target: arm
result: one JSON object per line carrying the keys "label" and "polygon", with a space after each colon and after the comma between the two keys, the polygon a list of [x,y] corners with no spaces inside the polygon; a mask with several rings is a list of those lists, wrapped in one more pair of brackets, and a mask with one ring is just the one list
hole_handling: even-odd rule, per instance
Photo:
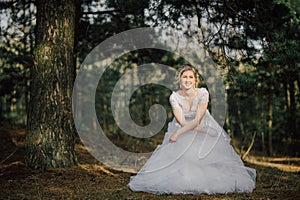
{"label": "arm", "polygon": [[171,104],[174,116],[178,123],[182,126],[184,126],[186,122],[184,117],[182,108],[179,104],[176,98],[174,93],[173,92],[169,99],[170,103]]}
{"label": "arm", "polygon": [[[193,129],[198,125],[199,125],[206,111],[208,104],[209,103],[198,103],[198,105],[195,117],[194,119],[188,122],[182,127],[173,134],[170,139],[170,142],[175,142],[178,136],[181,135],[181,134]],[[175,116],[175,113],[174,114]]]}
{"label": "arm", "polygon": [[198,125],[199,125],[206,111],[208,104],[209,103],[199,103],[198,105],[196,114],[194,119],[185,124],[184,126],[175,132],[176,133],[180,135],[181,134],[185,132],[193,129]]}
{"label": "arm", "polygon": [[174,116],[179,124],[182,126],[184,126],[186,123],[185,118],[183,114],[183,112],[181,108],[177,107],[178,108],[174,108],[173,111]]}

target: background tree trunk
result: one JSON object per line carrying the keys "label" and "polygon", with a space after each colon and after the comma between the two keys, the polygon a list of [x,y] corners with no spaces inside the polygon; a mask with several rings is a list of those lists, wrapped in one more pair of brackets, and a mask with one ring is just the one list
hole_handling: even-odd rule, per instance
{"label": "background tree trunk", "polygon": [[[273,126],[273,107],[272,103],[273,103],[272,93],[273,89],[272,88],[268,97],[268,117],[267,122],[268,138],[268,151],[270,156],[273,156],[273,138],[272,134],[273,130],[272,132]],[[272,85],[271,87],[273,87]]]}
{"label": "background tree trunk", "polygon": [[50,0],[38,0],[37,6],[36,48],[34,54],[35,65],[31,70],[30,106],[29,107],[27,129],[25,163],[30,167],[42,169],[64,167],[68,167],[78,163],[77,161],[74,149],[75,141],[75,129],[71,111],[71,103],[72,89],[75,71],[74,64],[74,38],[75,16],[75,0],[69,0],[60,1]]}

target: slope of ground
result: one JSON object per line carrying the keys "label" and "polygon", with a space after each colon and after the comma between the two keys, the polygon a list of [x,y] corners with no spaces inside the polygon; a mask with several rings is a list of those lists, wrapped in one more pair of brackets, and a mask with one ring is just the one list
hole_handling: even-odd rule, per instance
{"label": "slope of ground", "polygon": [[80,165],[67,169],[55,169],[44,171],[33,170],[26,167],[23,160],[25,130],[12,130],[0,129],[0,185],[0,199],[206,199],[210,200],[214,199],[300,199],[300,193],[299,158],[291,158],[289,163],[287,158],[273,158],[251,157],[246,165],[253,167],[257,170],[257,188],[252,193],[219,195],[154,195],[141,192],[136,193],[129,190],[127,184],[131,175],[130,173],[120,172],[109,169],[102,165],[89,154],[82,145],[77,144],[76,149]]}

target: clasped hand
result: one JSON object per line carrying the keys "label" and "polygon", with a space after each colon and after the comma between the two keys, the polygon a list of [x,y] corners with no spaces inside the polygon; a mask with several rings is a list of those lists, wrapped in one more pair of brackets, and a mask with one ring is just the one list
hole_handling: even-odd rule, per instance
{"label": "clasped hand", "polygon": [[[169,139],[170,140],[168,141],[172,143],[177,141],[177,139],[180,134],[176,131]],[[199,126],[197,126],[192,129],[195,131],[200,131],[201,127]]]}

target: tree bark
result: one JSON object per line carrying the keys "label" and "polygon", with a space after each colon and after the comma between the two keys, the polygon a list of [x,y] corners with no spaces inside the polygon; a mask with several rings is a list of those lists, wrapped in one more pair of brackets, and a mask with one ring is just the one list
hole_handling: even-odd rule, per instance
{"label": "tree bark", "polygon": [[272,132],[273,126],[273,107],[272,102],[273,104],[272,92],[272,88],[268,97],[268,117],[267,121],[268,135],[268,147],[269,155],[272,156],[273,156],[273,145],[272,141],[273,141],[272,135],[274,134],[272,134],[273,130]]}
{"label": "tree bark", "polygon": [[27,166],[38,169],[42,169],[64,167],[68,167],[77,164],[77,160],[74,149],[75,143],[75,126],[72,118],[71,97],[75,73],[74,62],[74,39],[75,17],[75,0],[66,0],[62,1],[48,0],[36,0],[37,9],[36,46],[34,53],[34,59],[35,63],[31,70],[30,100],[29,105],[26,142],[25,145],[25,162]]}
{"label": "tree bark", "polygon": [[296,113],[295,90],[294,80],[290,80],[289,83],[289,90],[290,108],[288,120],[288,124],[289,130],[288,134],[290,138],[294,138],[296,134]]}

